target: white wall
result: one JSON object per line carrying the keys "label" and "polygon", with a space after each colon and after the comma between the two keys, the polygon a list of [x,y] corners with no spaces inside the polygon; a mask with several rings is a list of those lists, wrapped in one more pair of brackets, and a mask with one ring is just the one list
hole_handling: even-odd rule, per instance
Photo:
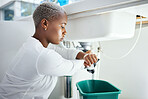
{"label": "white wall", "polygon": [[[148,99],[148,93],[147,95],[148,89],[148,60],[147,62],[148,56],[148,38],[148,26],[142,28],[141,35],[137,44],[135,47],[135,49],[126,57],[122,59],[116,60],[112,60],[106,57],[101,54],[101,60],[100,75],[100,79],[102,79],[106,80],[110,82],[117,87],[122,90],[122,92],[119,99]],[[113,41],[102,42],[101,45],[102,45],[102,49],[104,52],[106,54],[113,57],[119,57],[126,53],[132,46],[136,39],[139,31],[139,29],[136,29],[135,36],[134,38],[125,40]]]}
{"label": "white wall", "polygon": [[0,0],[0,7],[11,1],[13,0]]}
{"label": "white wall", "polygon": [[1,8],[0,11],[0,21],[3,19],[2,12]]}
{"label": "white wall", "polygon": [[39,4],[41,0],[0,0],[0,7],[3,6],[5,6],[5,4],[10,3],[16,1],[21,1],[33,3]]}
{"label": "white wall", "polygon": [[34,28],[32,23],[30,22],[16,21],[12,21],[8,22],[4,21],[5,22],[0,22],[0,82],[2,78],[3,77],[5,72],[8,67],[8,66],[12,59],[15,55],[19,49],[28,37],[29,36],[31,36],[34,32]]}

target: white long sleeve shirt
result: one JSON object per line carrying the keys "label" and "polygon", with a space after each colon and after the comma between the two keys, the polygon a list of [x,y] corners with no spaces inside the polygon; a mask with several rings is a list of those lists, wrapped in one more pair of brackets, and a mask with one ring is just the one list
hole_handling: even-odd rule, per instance
{"label": "white long sleeve shirt", "polygon": [[79,51],[71,49],[67,49],[59,47],[53,46],[49,46],[49,49],[43,47],[41,43],[36,39],[32,37],[29,37],[25,44],[22,46],[14,59],[10,65],[10,67],[7,72],[5,76],[0,84],[0,99],[47,99],[50,94],[54,88],[56,84],[58,75],[59,76],[70,75],[72,75],[77,71],[83,67],[84,60],[76,60],[75,58]]}

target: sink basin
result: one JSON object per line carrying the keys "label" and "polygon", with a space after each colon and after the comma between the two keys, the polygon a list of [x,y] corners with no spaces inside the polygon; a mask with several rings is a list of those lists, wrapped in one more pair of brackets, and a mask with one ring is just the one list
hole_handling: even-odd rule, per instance
{"label": "sink basin", "polygon": [[68,22],[67,27],[66,25],[67,34],[65,38],[68,41],[78,41],[85,42],[102,41],[112,40],[123,39],[132,38],[134,35],[136,22],[136,18],[135,14],[132,14],[127,12],[123,12],[113,11],[115,12],[110,12],[101,14],[97,14],[89,16],[76,18],[72,19],[69,19]]}

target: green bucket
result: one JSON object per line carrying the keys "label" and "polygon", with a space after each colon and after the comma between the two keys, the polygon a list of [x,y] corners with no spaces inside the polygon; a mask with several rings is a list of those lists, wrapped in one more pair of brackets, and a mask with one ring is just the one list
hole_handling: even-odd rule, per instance
{"label": "green bucket", "polygon": [[106,81],[100,80],[83,80],[85,81],[81,81],[76,84],[77,88],[79,91],[80,95],[80,99],[118,99],[118,96],[121,92],[122,91]]}

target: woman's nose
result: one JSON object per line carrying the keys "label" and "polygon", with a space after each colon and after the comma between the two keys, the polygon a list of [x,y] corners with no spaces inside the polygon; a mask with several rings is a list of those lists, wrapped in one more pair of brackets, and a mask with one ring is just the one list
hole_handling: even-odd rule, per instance
{"label": "woman's nose", "polygon": [[66,35],[67,33],[66,29],[64,28],[63,34]]}

